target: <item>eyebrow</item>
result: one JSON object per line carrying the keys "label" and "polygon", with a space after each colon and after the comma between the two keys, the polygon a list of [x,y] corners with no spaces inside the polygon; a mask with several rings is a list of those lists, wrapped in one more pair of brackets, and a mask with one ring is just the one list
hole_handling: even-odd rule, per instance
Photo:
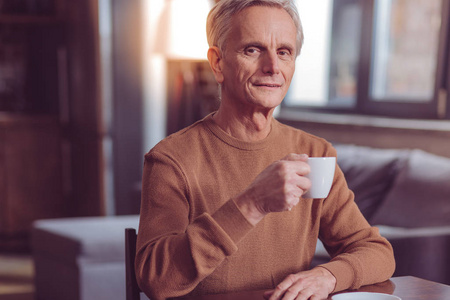
{"label": "eyebrow", "polygon": [[[266,49],[267,47],[263,44],[259,42],[249,42],[247,43],[243,43],[242,48],[244,49],[250,47],[256,47],[262,49]],[[294,52],[295,47],[292,44],[288,43],[283,43],[276,49],[287,49],[292,52]]]}

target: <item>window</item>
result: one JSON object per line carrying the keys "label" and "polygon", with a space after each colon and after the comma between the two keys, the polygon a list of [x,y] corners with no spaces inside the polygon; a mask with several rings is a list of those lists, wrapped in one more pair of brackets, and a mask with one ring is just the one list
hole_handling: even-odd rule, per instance
{"label": "window", "polygon": [[436,70],[439,39],[439,32],[441,21],[441,1],[437,0],[404,1],[380,0],[376,2],[373,41],[373,61],[371,71],[371,96],[374,101],[386,101],[390,99],[398,99],[398,101],[425,102],[432,98],[433,94]]}
{"label": "window", "polygon": [[449,69],[449,1],[442,0],[297,0],[297,5],[304,28],[305,42],[296,66],[296,72],[282,109],[300,108],[304,110],[327,110],[399,117],[436,119],[450,117],[450,110],[446,107]]}

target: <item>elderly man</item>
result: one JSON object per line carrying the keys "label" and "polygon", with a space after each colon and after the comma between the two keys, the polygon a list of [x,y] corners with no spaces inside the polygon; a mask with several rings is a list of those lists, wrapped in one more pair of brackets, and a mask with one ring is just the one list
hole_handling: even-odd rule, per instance
{"label": "elderly man", "polygon": [[[394,271],[394,260],[391,246],[363,217],[356,205],[342,173],[338,166],[330,194],[326,199],[310,199],[301,197],[310,186],[310,182],[305,176],[309,173],[308,156],[337,156],[334,148],[325,140],[279,123],[272,115],[285,96],[294,73],[296,58],[300,52],[303,38],[300,20],[292,0],[220,0],[208,15],[207,30],[210,46],[208,58],[221,92],[221,104],[217,112],[163,140],[145,156],[141,213],[137,247],[136,266],[139,285],[152,300],[191,294],[221,293],[254,289],[267,289],[266,297],[272,299],[323,299],[333,292],[387,280]],[[318,237],[333,258],[330,262],[309,270]]]}

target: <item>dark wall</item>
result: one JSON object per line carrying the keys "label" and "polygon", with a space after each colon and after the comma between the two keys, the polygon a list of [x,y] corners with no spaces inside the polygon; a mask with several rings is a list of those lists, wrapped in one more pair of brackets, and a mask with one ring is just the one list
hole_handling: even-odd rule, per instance
{"label": "dark wall", "polygon": [[102,153],[102,141],[104,136],[101,124],[101,118],[102,106],[99,100],[100,90],[99,52],[98,19],[98,8],[96,1],[86,0],[66,1],[67,9],[67,16],[64,21],[67,25],[68,85],[67,96],[70,100],[68,106],[70,123],[63,125],[65,144],[65,149],[70,149],[64,156],[71,157],[71,163],[65,162],[69,167],[71,175],[69,210],[73,216],[103,215],[105,211],[103,188]]}

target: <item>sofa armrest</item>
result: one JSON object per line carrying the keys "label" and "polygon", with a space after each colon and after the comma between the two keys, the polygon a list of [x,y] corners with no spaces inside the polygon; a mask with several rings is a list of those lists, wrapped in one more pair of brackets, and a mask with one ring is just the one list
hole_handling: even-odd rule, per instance
{"label": "sofa armrest", "polygon": [[396,267],[395,276],[405,276],[410,275],[446,284],[450,284],[450,268],[448,268],[450,260],[450,226],[419,228],[404,228],[385,226],[376,226],[379,228],[381,235],[388,239],[393,248],[396,262]]}
{"label": "sofa armrest", "polygon": [[[396,263],[396,270],[393,276],[414,276],[446,284],[450,284],[450,268],[448,268],[450,260],[450,226],[419,228],[403,228],[379,225],[380,234],[389,240],[393,247]],[[312,267],[325,263],[331,259],[320,240],[317,243],[315,255],[311,264]]]}
{"label": "sofa armrest", "polygon": [[382,225],[375,225],[379,230],[381,235],[389,239],[414,238],[426,237],[435,236],[441,236],[450,235],[450,226],[425,227],[415,228],[405,228],[397,227]]}

